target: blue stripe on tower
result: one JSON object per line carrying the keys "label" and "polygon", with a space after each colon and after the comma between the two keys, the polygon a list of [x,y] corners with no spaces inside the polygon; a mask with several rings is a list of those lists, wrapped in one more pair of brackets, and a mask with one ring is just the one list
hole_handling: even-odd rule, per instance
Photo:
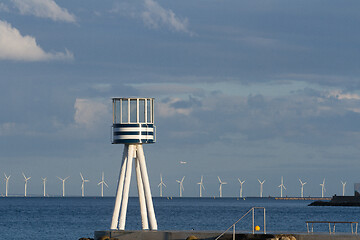
{"label": "blue stripe on tower", "polygon": [[140,132],[118,132],[114,131],[114,136],[123,135],[129,135],[138,136],[136,135],[141,136],[155,135],[152,133],[154,132],[144,132],[146,131]]}
{"label": "blue stripe on tower", "polygon": [[113,140],[112,144],[125,144],[130,143],[128,144],[135,143],[154,143],[154,140],[150,139],[123,139],[119,140]]}

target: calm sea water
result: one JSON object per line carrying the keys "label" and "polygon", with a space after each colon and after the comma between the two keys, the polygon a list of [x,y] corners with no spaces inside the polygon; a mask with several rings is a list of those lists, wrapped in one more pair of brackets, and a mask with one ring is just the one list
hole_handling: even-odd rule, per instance
{"label": "calm sea water", "polygon": [[[306,232],[306,226],[305,221],[309,220],[340,221],[360,221],[360,207],[311,207],[307,206],[311,201],[278,200],[263,198],[249,198],[245,200],[233,198],[214,199],[210,198],[175,198],[171,199],[161,198],[154,198],[154,204],[159,230],[225,230],[252,207],[257,206],[266,208],[266,218],[267,232],[285,231],[290,232]],[[93,237],[93,232],[97,230],[108,230],[110,225],[114,202],[114,198],[93,198],[89,197],[83,198],[34,198],[13,197],[9,198],[0,198],[0,239],[78,239],[82,237]],[[141,223],[138,200],[137,198],[130,198],[129,202],[126,226],[128,230],[137,230],[141,228]],[[248,216],[237,225],[237,230],[251,231],[251,216]],[[263,228],[262,212],[260,210],[255,213],[256,224]],[[341,232],[350,232],[350,225],[337,225],[336,230]],[[327,225],[315,225],[315,231],[328,231]]]}

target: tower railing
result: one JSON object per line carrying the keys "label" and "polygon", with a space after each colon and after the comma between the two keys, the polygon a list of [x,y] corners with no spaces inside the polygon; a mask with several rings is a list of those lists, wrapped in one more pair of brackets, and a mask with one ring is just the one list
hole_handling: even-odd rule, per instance
{"label": "tower railing", "polygon": [[233,238],[233,240],[235,240],[235,235],[236,231],[235,227],[238,222],[239,222],[249,214],[252,213],[252,233],[255,234],[255,209],[263,209],[263,221],[264,219],[263,226],[263,233],[266,234],[266,211],[264,207],[253,207],[240,218],[235,222],[227,229],[216,238],[214,239],[217,240],[220,238],[227,232],[232,228]]}

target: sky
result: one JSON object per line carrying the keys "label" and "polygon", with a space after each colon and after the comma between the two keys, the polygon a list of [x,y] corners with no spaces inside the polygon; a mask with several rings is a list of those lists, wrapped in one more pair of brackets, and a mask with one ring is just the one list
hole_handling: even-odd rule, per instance
{"label": "sky", "polygon": [[[155,124],[157,128],[157,143],[144,145],[153,196],[159,196],[160,173],[167,186],[164,190],[164,196],[179,196],[179,186],[176,181],[185,176],[183,197],[199,196],[199,179],[204,175],[205,197],[219,196],[217,175],[228,184],[223,186],[223,197],[235,197],[239,195],[239,179],[245,180],[243,196],[259,196],[260,185],[257,179],[265,180],[263,196],[280,196],[280,180],[283,175],[286,196],[300,196],[300,179],[307,183],[304,187],[304,196],[321,196],[321,182],[325,179],[325,195],[342,194],[341,181],[347,181],[346,194],[353,195],[353,183],[359,182],[360,130],[360,30],[359,1],[343,1],[229,0],[168,1],[152,0],[97,1],[45,0],[2,0],[0,7],[0,174],[12,175],[9,181],[9,195],[24,194],[24,180],[22,172],[31,177],[28,186],[28,195],[42,194],[42,177],[47,177],[47,191],[49,195],[61,195],[61,178],[70,177],[66,182],[66,196],[77,196],[81,194],[80,172],[91,181],[85,184],[85,195],[100,195],[99,183],[103,171],[109,187],[105,189],[105,196],[114,196],[121,162],[123,145],[111,145],[112,97],[155,97]],[[130,196],[137,196],[135,178],[132,178]],[[5,181],[1,176],[0,194],[5,194]]]}

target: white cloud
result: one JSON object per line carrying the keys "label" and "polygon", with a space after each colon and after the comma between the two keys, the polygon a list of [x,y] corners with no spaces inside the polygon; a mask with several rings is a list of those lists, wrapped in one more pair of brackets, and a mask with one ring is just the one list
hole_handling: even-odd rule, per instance
{"label": "white cloud", "polygon": [[159,28],[160,25],[164,25],[168,27],[170,29],[175,31],[182,32],[190,33],[188,29],[187,30],[188,21],[186,18],[182,20],[177,17],[173,11],[169,9],[165,9],[156,2],[153,0],[145,0],[144,5],[146,10],[142,13],[142,17],[145,24],[150,27],[155,28]]}
{"label": "white cloud", "polygon": [[74,58],[73,54],[66,49],[64,53],[62,52],[48,53],[43,50],[36,42],[36,38],[29,36],[22,36],[20,32],[15,28],[13,28],[9,23],[0,20],[0,59],[7,60],[33,61],[56,60],[61,60],[72,59]]}
{"label": "white cloud", "polygon": [[76,20],[75,16],[67,11],[67,9],[62,8],[57,5],[54,0],[12,0],[12,1],[19,10],[21,14],[33,15],[38,17],[45,18],[49,18],[53,20],[53,21],[76,22]]}
{"label": "white cloud", "polygon": [[85,99],[81,99],[77,98],[75,102],[74,107],[76,111],[74,117],[75,123],[81,126],[88,128],[94,127],[97,124],[101,122],[107,122],[102,119],[104,118],[108,118],[109,112],[109,104],[103,100]]}
{"label": "white cloud", "polygon": [[182,99],[178,98],[172,98],[165,102],[158,102],[156,107],[157,109],[157,114],[161,117],[172,117],[178,115],[182,115],[189,116],[193,110],[193,108],[189,107],[174,107],[174,105],[183,101]]}
{"label": "white cloud", "polygon": [[15,123],[11,122],[7,122],[7,123],[0,124],[0,136],[6,136],[13,135],[14,132],[16,132],[17,128]]}
{"label": "white cloud", "polygon": [[360,100],[360,95],[356,94],[346,93],[344,93],[340,90],[337,90],[333,91],[329,93],[329,97],[334,97],[341,100]]}
{"label": "white cloud", "polygon": [[8,6],[3,3],[0,3],[0,12],[9,12],[9,8],[7,7]]}
{"label": "white cloud", "polygon": [[161,27],[166,27],[173,31],[180,32],[184,32],[192,35],[193,33],[188,30],[188,18],[180,19],[171,9],[167,9],[163,8],[160,4],[153,0],[144,0],[144,4],[141,6],[137,5],[137,2],[132,1],[129,3],[124,2],[120,3],[115,3],[113,7],[109,12],[112,13],[116,13],[126,17],[137,18],[141,18],[146,26],[153,29],[157,29]]}

